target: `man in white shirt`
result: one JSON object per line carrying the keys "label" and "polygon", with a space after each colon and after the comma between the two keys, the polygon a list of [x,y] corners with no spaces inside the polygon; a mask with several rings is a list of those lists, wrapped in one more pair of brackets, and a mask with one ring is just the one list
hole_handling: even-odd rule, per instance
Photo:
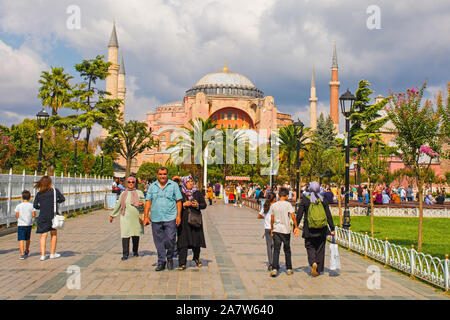
{"label": "man in white shirt", "polygon": [[290,234],[292,229],[291,222],[292,220],[294,227],[294,234],[297,238],[299,231],[295,216],[295,211],[291,204],[287,201],[288,191],[286,188],[281,188],[279,192],[279,200],[272,205],[270,209],[272,214],[271,219],[271,233],[273,237],[274,244],[273,263],[273,269],[271,273],[271,277],[277,277],[279,266],[279,257],[282,242],[285,254],[287,274],[292,275],[293,274],[292,265],[290,243]]}

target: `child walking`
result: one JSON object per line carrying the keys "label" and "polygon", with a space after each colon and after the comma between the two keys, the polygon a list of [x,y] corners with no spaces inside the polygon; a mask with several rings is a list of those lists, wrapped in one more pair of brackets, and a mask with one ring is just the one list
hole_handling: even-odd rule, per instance
{"label": "child walking", "polygon": [[270,274],[273,278],[278,275],[279,263],[279,258],[281,246],[283,242],[283,249],[285,254],[287,274],[292,275],[293,274],[292,265],[290,243],[290,234],[292,229],[291,220],[292,220],[294,227],[294,236],[299,237],[299,229],[296,222],[295,211],[291,204],[287,201],[286,201],[289,194],[288,189],[283,187],[279,191],[279,201],[275,202],[271,207],[271,234],[273,237],[274,246],[273,261],[273,269]]}
{"label": "child walking", "polygon": [[[31,203],[29,203],[31,196],[30,192],[27,190],[22,191],[22,203],[16,206],[15,210],[18,221],[18,237],[20,253],[21,253],[20,259],[22,260],[28,257],[30,244],[31,231],[33,223],[33,219],[36,214]],[[24,242],[26,242],[25,245],[26,248],[24,248]]]}
{"label": "child walking", "polygon": [[268,271],[272,271],[273,267],[273,238],[271,234],[271,218],[272,214],[270,209],[272,204],[276,202],[276,197],[274,193],[270,193],[267,200],[264,204],[264,206],[261,206],[261,210],[258,215],[258,219],[264,219],[264,224],[265,232],[264,237],[266,238],[266,242],[268,259]]}

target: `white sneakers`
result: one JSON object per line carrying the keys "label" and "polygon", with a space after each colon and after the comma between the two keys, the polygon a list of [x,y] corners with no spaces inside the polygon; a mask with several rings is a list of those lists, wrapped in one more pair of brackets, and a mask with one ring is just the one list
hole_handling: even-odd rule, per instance
{"label": "white sneakers", "polygon": [[[57,253],[53,254],[50,254],[49,258],[52,259],[58,258],[62,256],[61,255]],[[47,259],[47,257],[45,256],[41,256],[40,261],[43,261]]]}

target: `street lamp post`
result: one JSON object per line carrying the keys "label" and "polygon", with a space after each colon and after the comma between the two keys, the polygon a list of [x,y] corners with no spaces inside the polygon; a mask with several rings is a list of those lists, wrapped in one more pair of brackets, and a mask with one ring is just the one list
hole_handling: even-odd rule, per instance
{"label": "street lamp post", "polygon": [[101,178],[103,178],[104,160],[104,158],[103,155],[104,157],[103,149],[100,153],[101,157]]}
{"label": "street lamp post", "polygon": [[48,123],[49,118],[49,114],[46,112],[44,108],[36,115],[37,119],[37,122],[40,129],[38,134],[39,140],[39,151],[38,170],[37,169],[39,175],[42,169],[42,159],[43,139],[43,134],[44,130]]}
{"label": "street lamp post", "polygon": [[348,90],[339,98],[340,101],[342,114],[344,115],[346,123],[345,124],[345,178],[345,205],[343,221],[343,229],[350,229],[350,222],[349,199],[349,169],[350,165],[349,160],[350,156],[350,145],[349,147],[350,139],[350,116],[353,109],[353,105],[356,99],[354,95]]}
{"label": "street lamp post", "polygon": [[[295,161],[296,167],[296,209],[298,209],[298,207],[300,200],[300,194],[299,190],[300,186],[299,184],[300,178],[300,139],[303,134],[303,130],[304,126],[303,122],[298,119],[293,125],[294,127],[294,132],[296,139],[296,147],[297,151],[296,156],[296,163]],[[298,128],[300,128],[300,130],[297,135]]]}
{"label": "street lamp post", "polygon": [[103,150],[105,142],[102,138],[102,140],[100,140],[100,144],[99,144],[101,149],[100,153],[101,157],[101,178],[103,178],[104,162],[104,152]]}
{"label": "street lamp post", "polygon": [[80,136],[81,130],[82,129],[77,126],[76,126],[72,128],[72,132],[73,134],[72,136],[74,140],[74,175],[76,178],[77,172],[77,140],[78,140]]}

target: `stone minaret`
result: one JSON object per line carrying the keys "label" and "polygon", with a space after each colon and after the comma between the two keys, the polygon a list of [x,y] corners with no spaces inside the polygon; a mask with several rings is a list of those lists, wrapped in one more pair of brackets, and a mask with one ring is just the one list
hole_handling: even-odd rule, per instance
{"label": "stone minaret", "polygon": [[122,53],[121,57],[121,61],[119,70],[118,79],[118,99],[122,99],[123,101],[121,105],[120,106],[120,111],[123,115],[123,120],[124,122],[125,114],[125,109],[124,111],[125,105],[125,97],[126,93],[125,80],[125,71],[123,53]]}
{"label": "stone minaret", "polygon": [[119,47],[118,43],[115,22],[114,24],[108,47],[108,62],[111,62],[112,64],[108,70],[109,75],[106,79],[106,91],[112,94],[108,98],[114,99],[118,99],[118,74],[119,70],[118,59],[118,53]]}
{"label": "stone minaret", "polygon": [[333,54],[332,65],[332,75],[330,83],[329,81],[330,91],[330,114],[332,119],[335,126],[335,132],[339,134],[339,89],[340,83],[338,80],[338,67],[336,49],[336,42],[334,42]]}
{"label": "stone minaret", "polygon": [[318,100],[316,96],[316,86],[315,79],[314,66],[313,64],[312,75],[311,85],[310,92],[310,100],[309,98],[310,104],[310,124],[311,130],[316,130],[317,126],[317,116],[316,103]]}
{"label": "stone minaret", "polygon": [[[108,70],[109,74],[106,78],[106,91],[112,94],[105,97],[107,98],[112,99],[118,99],[119,83],[118,84],[119,76],[118,53],[119,47],[116,30],[115,21],[113,27],[108,47],[108,62],[112,63]],[[101,137],[104,139],[108,134],[107,130],[102,129]]]}

